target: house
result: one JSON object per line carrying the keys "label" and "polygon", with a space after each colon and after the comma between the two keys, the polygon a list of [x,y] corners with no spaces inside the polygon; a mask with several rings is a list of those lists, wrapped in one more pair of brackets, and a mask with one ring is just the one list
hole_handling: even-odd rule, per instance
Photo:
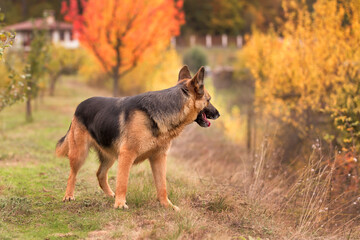
{"label": "house", "polygon": [[12,31],[16,31],[16,36],[14,44],[14,47],[20,48],[24,48],[25,50],[29,50],[32,37],[32,33],[34,29],[46,29],[49,33],[51,40],[53,43],[61,45],[66,48],[79,48],[79,42],[73,34],[72,29],[73,28],[72,24],[56,21],[53,13],[50,10],[47,14],[47,17],[43,18],[39,18],[18,23],[11,25],[5,27],[5,30]]}

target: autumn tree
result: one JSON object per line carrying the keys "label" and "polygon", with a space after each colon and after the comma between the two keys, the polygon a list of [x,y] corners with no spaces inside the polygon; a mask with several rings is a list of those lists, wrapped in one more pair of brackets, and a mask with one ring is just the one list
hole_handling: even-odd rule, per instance
{"label": "autumn tree", "polygon": [[84,1],[70,0],[68,4],[64,1],[63,8],[66,20],[73,22],[74,30],[83,46],[89,50],[97,59],[106,73],[113,79],[113,95],[118,96],[119,85],[120,80],[144,59],[147,54],[157,47],[159,43],[169,42],[171,37],[179,34],[179,30],[180,26],[183,22],[182,5],[182,1],[164,0],[108,0],[104,1],[92,0]]}

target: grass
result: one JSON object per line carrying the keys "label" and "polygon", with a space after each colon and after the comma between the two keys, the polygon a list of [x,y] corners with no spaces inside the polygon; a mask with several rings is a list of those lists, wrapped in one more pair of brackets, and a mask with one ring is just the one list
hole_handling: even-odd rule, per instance
{"label": "grass", "polygon": [[[2,130],[0,152],[3,157],[0,162],[0,185],[3,189],[0,196],[1,222],[0,239],[23,239],[56,238],[57,234],[72,232],[72,236],[81,237],[86,236],[86,232],[97,229],[104,223],[95,219],[102,214],[104,207],[111,206],[111,200],[105,199],[96,187],[94,177],[89,181],[84,181],[90,174],[90,169],[94,168],[96,163],[92,156],[79,176],[77,190],[82,196],[75,204],[64,204],[60,201],[63,194],[68,172],[68,164],[66,160],[55,158],[53,152],[56,139],[60,137],[69,121],[71,115],[67,110],[65,115],[63,111],[66,106],[74,106],[74,102],[78,101],[80,97],[74,97],[69,100],[68,96],[73,94],[72,90],[63,89],[58,98],[47,98],[35,112],[33,123],[25,123],[23,113],[23,105],[19,104],[2,112],[1,116]],[[60,102],[63,106],[57,106]]]}
{"label": "grass", "polygon": [[[106,197],[98,186],[96,175],[98,163],[94,153],[90,153],[88,158],[78,175],[75,192],[76,201],[67,203],[61,201],[65,190],[69,169],[68,160],[55,158],[54,150],[57,140],[66,133],[75,108],[79,102],[90,96],[107,94],[74,82],[70,79],[63,79],[55,97],[46,97],[35,104],[34,121],[30,123],[25,122],[24,103],[17,104],[0,112],[0,239],[57,239],[61,238],[72,239],[145,239],[229,239],[233,237],[241,237],[243,231],[254,236],[268,236],[272,234],[264,233],[247,227],[243,229],[242,218],[255,213],[219,193],[215,184],[203,185],[189,163],[182,163],[172,155],[168,160],[168,172],[167,177],[169,196],[172,202],[182,209],[179,213],[161,207],[157,200],[150,167],[148,161],[131,169],[127,199],[130,209],[126,211],[113,209],[113,199]],[[116,166],[109,171],[109,182],[113,189],[115,186]],[[232,215],[232,222],[226,222],[227,215]]]}

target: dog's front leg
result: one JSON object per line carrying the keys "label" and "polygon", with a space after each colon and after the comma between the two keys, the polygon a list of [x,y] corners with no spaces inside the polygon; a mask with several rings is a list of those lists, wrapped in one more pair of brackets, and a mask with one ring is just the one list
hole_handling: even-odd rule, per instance
{"label": "dog's front leg", "polygon": [[150,158],[150,162],[156,187],[157,191],[158,198],[162,206],[166,207],[171,206],[175,211],[179,211],[180,210],[177,206],[173,205],[169,199],[168,199],[166,187],[166,167],[167,153],[162,151],[157,153]]}
{"label": "dog's front leg", "polygon": [[133,163],[136,158],[136,154],[134,151],[128,150],[123,148],[120,152],[119,154],[118,161],[118,168],[116,186],[115,198],[115,202],[114,207],[116,208],[120,208],[127,209],[128,207],[126,204],[126,197],[127,187],[130,169],[133,164]]}

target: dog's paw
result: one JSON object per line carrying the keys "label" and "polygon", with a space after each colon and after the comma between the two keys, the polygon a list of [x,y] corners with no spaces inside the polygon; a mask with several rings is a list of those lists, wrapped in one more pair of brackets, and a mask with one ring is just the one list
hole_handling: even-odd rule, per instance
{"label": "dog's paw", "polygon": [[115,198],[115,193],[113,192],[104,192],[106,196],[110,197]]}
{"label": "dog's paw", "polygon": [[174,211],[179,212],[180,210],[180,208],[173,204],[169,201],[169,205],[168,206],[172,208]]}
{"label": "dog's paw", "polygon": [[179,212],[180,210],[180,208],[175,205],[170,206],[172,207],[174,211]]}
{"label": "dog's paw", "polygon": [[127,204],[125,203],[127,202],[121,203],[116,203],[115,201],[114,208],[117,209],[128,209],[129,208]]}
{"label": "dog's paw", "polygon": [[161,205],[166,208],[170,207],[174,210],[178,212],[179,210],[180,212],[180,208],[173,204],[172,203],[168,198],[164,201],[160,202]]}
{"label": "dog's paw", "polygon": [[74,201],[75,199],[75,197],[73,196],[69,196],[65,195],[62,201],[64,202],[69,201]]}

